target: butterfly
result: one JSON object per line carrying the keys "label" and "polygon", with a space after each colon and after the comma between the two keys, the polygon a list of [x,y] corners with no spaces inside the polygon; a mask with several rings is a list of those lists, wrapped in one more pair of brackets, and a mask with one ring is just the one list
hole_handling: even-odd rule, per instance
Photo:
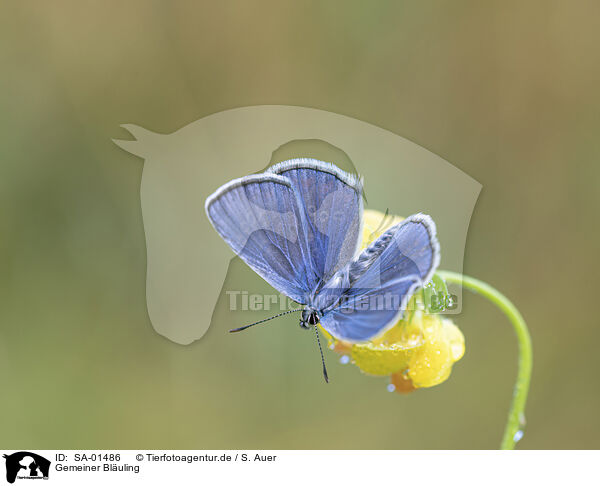
{"label": "butterfly", "polygon": [[313,159],[299,158],[278,163],[264,172],[233,180],[219,188],[206,199],[205,208],[209,220],[217,232],[239,257],[276,290],[304,306],[230,331],[236,332],[291,312],[301,311],[300,326],[306,329],[315,328],[326,382],[328,378],[316,324],[320,324],[334,338],[353,343],[367,341],[389,329],[401,318],[411,295],[431,279],[439,263],[440,251],[434,222],[427,214],[415,214],[386,230],[362,252],[357,251],[361,242],[363,203],[361,178],[343,171],[333,164]]}

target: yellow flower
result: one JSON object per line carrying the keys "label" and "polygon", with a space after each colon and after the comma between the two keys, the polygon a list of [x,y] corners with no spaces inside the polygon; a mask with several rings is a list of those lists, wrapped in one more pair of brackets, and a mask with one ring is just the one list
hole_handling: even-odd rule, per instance
{"label": "yellow flower", "polygon": [[[404,318],[382,335],[364,343],[353,344],[337,340],[325,332],[330,344],[330,348],[347,357],[366,374],[378,376],[390,376],[391,383],[388,389],[403,393],[407,393],[419,388],[431,387],[441,383],[449,377],[453,364],[463,356],[465,347],[463,334],[451,321],[436,314],[428,314],[417,308],[418,296],[414,296]],[[399,217],[386,215],[378,211],[365,210],[363,220],[363,233],[362,248],[365,248],[390,227],[403,220]]]}

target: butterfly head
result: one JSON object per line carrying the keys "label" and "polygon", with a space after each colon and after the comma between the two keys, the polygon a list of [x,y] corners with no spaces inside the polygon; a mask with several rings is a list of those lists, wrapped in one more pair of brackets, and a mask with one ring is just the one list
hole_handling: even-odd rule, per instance
{"label": "butterfly head", "polygon": [[300,327],[304,329],[308,329],[315,325],[319,323],[320,316],[320,312],[315,309],[310,307],[307,307],[302,310],[300,321]]}

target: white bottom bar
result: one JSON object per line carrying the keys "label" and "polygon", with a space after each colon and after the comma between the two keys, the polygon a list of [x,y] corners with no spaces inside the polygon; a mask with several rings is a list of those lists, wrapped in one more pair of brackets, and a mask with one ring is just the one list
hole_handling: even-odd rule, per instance
{"label": "white bottom bar", "polygon": [[7,468],[14,467],[18,460],[19,471],[14,484],[35,486],[37,479],[43,479],[36,460],[43,467],[41,456],[50,462],[47,486],[54,484],[66,485],[149,484],[244,484],[278,485],[290,483],[345,485],[436,485],[440,486],[474,484],[498,485],[537,484],[548,482],[552,484],[597,483],[596,466],[600,460],[600,451],[289,451],[129,451],[86,451],[44,450],[26,452],[38,455],[34,457],[15,451],[3,451]]}

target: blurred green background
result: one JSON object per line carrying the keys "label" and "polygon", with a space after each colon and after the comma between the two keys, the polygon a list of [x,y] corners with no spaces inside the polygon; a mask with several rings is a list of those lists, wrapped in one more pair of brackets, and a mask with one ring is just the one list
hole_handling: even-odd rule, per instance
{"label": "blurred green background", "polygon": [[489,303],[467,293],[462,314],[456,320],[467,339],[467,352],[445,384],[405,396],[385,392],[386,379],[366,378],[355,367],[338,365],[333,354],[327,356],[333,383],[325,386],[319,375],[315,343],[300,332],[294,319],[233,338],[226,334],[227,318],[220,319],[200,341],[184,348],[157,335],[148,321],[145,299],[145,244],[139,197],[142,162],[113,145],[111,138],[128,138],[119,125],[126,122],[169,133],[203,116],[234,107],[259,104],[303,105],[344,114],[386,128],[435,152],[484,185],[472,219],[465,256],[465,272],[492,283],[514,300],[531,327],[536,358],[522,448],[600,448],[599,325],[595,316],[598,233],[600,129],[600,3],[591,1],[281,2],[33,2],[3,2],[0,7],[0,236],[0,448],[123,448],[496,448],[501,438],[516,371],[516,341],[507,320]]}

